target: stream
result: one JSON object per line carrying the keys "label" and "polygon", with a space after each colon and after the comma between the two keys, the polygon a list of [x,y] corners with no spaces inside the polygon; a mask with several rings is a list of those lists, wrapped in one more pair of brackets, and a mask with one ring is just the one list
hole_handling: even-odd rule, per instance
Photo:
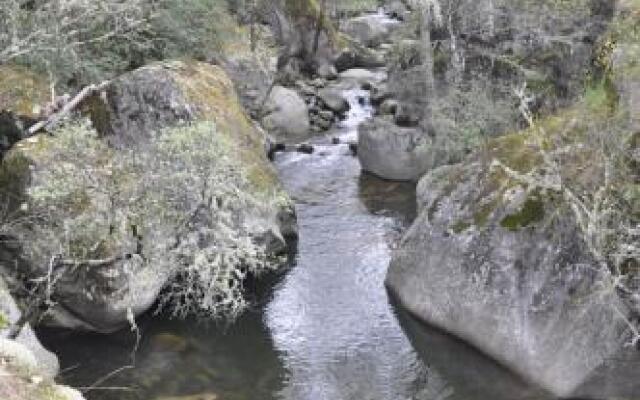
{"label": "stream", "polygon": [[[358,84],[344,81],[332,84],[343,92],[351,107],[347,117],[325,136],[312,139],[313,154],[277,153],[275,163],[283,183],[295,202],[299,228],[298,250],[288,271],[266,283],[259,283],[248,291],[259,292],[253,300],[256,305],[230,326],[145,316],[138,321],[142,337],[136,347],[135,335],[126,329],[111,336],[45,329],[38,333],[43,343],[59,356],[62,368],[61,381],[84,391],[87,400],[511,400],[522,399],[538,400],[543,397],[475,351],[443,334],[434,331],[395,309],[384,287],[384,280],[394,245],[416,216],[415,184],[384,181],[362,172],[357,158],[351,154],[348,143],[357,140],[357,127],[373,115],[368,92],[360,89]],[[384,79],[384,72],[377,72],[379,79]]]}
{"label": "stream", "polygon": [[[275,162],[283,182],[296,204],[300,234],[297,253],[291,269],[269,289],[261,304],[230,326],[208,326],[192,321],[174,321],[149,317],[140,322],[143,336],[135,357],[135,368],[122,370],[103,383],[98,380],[130,362],[135,336],[126,331],[107,336],[56,331],[47,332],[45,341],[61,358],[64,381],[76,387],[97,388],[86,392],[89,400],[148,399],[199,394],[195,399],[256,399],[317,400],[360,399],[381,400],[412,399],[427,383],[427,372],[399,325],[388,299],[383,283],[393,244],[415,216],[415,194],[413,184],[386,182],[362,173],[357,158],[350,153],[347,142],[357,140],[357,126],[374,112],[368,102],[361,104],[362,98],[368,99],[368,92],[356,88],[343,91],[351,106],[348,116],[329,135],[312,140],[314,154],[279,153]],[[331,144],[338,137],[341,144]]]}
{"label": "stream", "polygon": [[417,322],[394,308],[384,287],[384,280],[393,247],[415,216],[415,188],[413,184],[384,181],[361,172],[358,159],[351,154],[348,143],[357,139],[357,126],[373,114],[366,91],[343,82],[341,87],[351,106],[348,116],[330,134],[311,140],[315,150],[313,154],[279,153],[275,161],[281,179],[295,202],[299,226],[298,251],[290,269],[272,282],[260,283],[249,291],[258,291],[254,307],[229,326],[145,316],[140,321],[141,339],[137,348],[134,334],[126,330],[110,335],[85,334],[58,330],[40,330],[43,343],[60,356],[62,367],[61,380],[67,384],[83,389],[88,400],[514,400],[519,399],[539,400],[543,397],[470,348]]}

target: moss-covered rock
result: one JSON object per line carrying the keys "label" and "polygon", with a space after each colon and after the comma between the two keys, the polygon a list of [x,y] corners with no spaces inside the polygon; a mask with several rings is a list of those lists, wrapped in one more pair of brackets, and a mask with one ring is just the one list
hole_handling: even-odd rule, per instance
{"label": "moss-covered rock", "polygon": [[43,77],[23,67],[10,65],[0,65],[0,160],[4,156],[5,152],[9,150],[13,144],[20,140],[23,132],[40,114],[40,108],[50,100],[49,87],[48,82]]}
{"label": "moss-covered rock", "polygon": [[11,65],[0,65],[0,111],[5,110],[11,111],[19,115],[30,117],[36,117],[40,112],[43,105],[50,101],[50,87],[48,81],[43,78],[42,74],[38,74],[24,67]]}
{"label": "moss-covered rock", "polygon": [[[28,274],[41,275],[54,255],[68,270],[58,284],[59,307],[53,313],[55,322],[64,326],[110,332],[126,323],[129,314],[137,315],[147,310],[174,277],[188,270],[194,283],[200,274],[220,276],[205,285],[211,298],[194,297],[195,290],[181,300],[188,302],[184,309],[196,311],[201,300],[211,314],[236,313],[242,308],[242,279],[248,273],[259,274],[278,265],[273,258],[287,250],[286,238],[296,236],[292,206],[264,152],[264,137],[244,113],[230,80],[220,68],[202,63],[172,62],[146,67],[116,79],[103,98],[93,99],[90,109],[97,132],[85,123],[74,123],[61,128],[52,136],[40,135],[18,143],[5,159],[0,170],[1,192],[11,197],[14,212],[32,223],[20,224],[14,233],[23,245],[22,258],[30,267]],[[178,285],[166,291],[163,299],[171,304]]]}

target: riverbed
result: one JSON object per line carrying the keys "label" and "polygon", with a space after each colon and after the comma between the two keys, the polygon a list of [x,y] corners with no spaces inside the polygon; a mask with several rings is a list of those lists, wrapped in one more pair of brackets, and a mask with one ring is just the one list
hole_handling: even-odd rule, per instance
{"label": "riverbed", "polygon": [[[399,325],[388,299],[383,283],[392,248],[415,215],[414,184],[387,182],[361,172],[358,160],[350,152],[348,142],[356,140],[358,125],[372,115],[367,92],[356,87],[343,91],[351,106],[346,119],[327,135],[313,140],[314,154],[278,153],[275,163],[283,182],[296,204],[300,233],[297,253],[288,272],[267,290],[258,304],[233,325],[225,326],[188,321],[172,321],[161,318],[145,318],[140,323],[142,338],[132,361],[135,334],[125,331],[109,336],[72,334],[67,332],[48,332],[46,341],[61,357],[64,382],[86,389],[89,400],[148,399],[199,394],[205,399],[271,399],[322,400],[352,399],[391,400],[414,397],[427,385],[427,370],[414,351]],[[118,369],[133,362],[133,368]]]}

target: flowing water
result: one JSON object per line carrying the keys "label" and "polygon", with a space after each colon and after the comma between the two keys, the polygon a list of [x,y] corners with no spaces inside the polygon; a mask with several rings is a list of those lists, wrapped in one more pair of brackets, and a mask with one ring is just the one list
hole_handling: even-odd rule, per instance
{"label": "flowing water", "polygon": [[[271,290],[264,305],[250,312],[231,327],[204,326],[191,321],[183,322],[152,319],[141,322],[143,337],[135,358],[135,368],[124,370],[106,381],[93,385],[100,378],[130,362],[134,336],[129,332],[108,336],[47,332],[47,342],[61,354],[66,382],[79,387],[102,387],[88,392],[89,399],[152,399],[178,395],[205,394],[222,399],[287,399],[306,400],[373,399],[388,400],[412,398],[426,383],[426,370],[403,333],[390,306],[383,284],[392,245],[414,216],[414,185],[386,182],[361,173],[357,158],[351,155],[346,142],[357,139],[357,126],[372,114],[372,110],[365,100],[369,93],[351,88],[344,93],[351,105],[349,115],[332,134],[313,141],[314,154],[285,153],[277,155],[276,164],[282,180],[296,203],[300,233],[297,255],[290,270]],[[341,145],[331,144],[332,138],[340,138]]]}
{"label": "flowing water", "polygon": [[[88,400],[491,400],[541,399],[539,395],[476,352],[402,314],[396,316],[383,284],[393,246],[415,216],[415,185],[383,181],[361,172],[357,158],[352,155],[347,144],[357,140],[357,126],[373,115],[367,92],[348,82],[337,83],[352,107],[348,115],[331,134],[313,140],[314,154],[278,153],[275,163],[281,178],[296,204],[300,235],[297,253],[289,271],[267,287],[254,308],[230,326],[204,325],[196,321],[177,321],[147,317],[138,322],[143,335],[136,349],[135,334],[125,331],[108,336],[49,330],[40,331],[43,342],[61,357],[63,382],[84,389]],[[386,18],[381,11],[376,17]]]}
{"label": "flowing water", "polygon": [[[45,343],[61,356],[64,383],[87,389],[88,400],[172,400],[186,396],[185,400],[418,400],[540,399],[501,369],[469,349],[442,335],[420,326],[408,316],[402,316],[403,330],[386,293],[383,283],[393,245],[414,217],[415,211],[414,185],[386,182],[362,173],[357,158],[351,155],[347,143],[357,138],[357,126],[372,115],[367,92],[351,88],[343,91],[351,106],[349,115],[332,134],[312,141],[316,151],[312,155],[293,153],[279,154],[275,162],[282,180],[296,203],[300,234],[297,253],[291,269],[267,289],[259,304],[231,326],[209,326],[193,321],[172,321],[161,318],[144,318],[139,322],[143,336],[132,360],[135,335],[127,331],[107,336],[56,331],[41,331]],[[414,341],[417,350],[445,374],[447,381],[433,368],[428,370],[404,332]],[[341,144],[331,144],[336,137]],[[133,368],[121,368],[133,364]]]}

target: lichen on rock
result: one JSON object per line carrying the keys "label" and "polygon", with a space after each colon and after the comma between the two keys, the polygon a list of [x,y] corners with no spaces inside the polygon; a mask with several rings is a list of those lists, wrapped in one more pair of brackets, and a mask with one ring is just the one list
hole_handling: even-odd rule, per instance
{"label": "lichen on rock", "polygon": [[[632,399],[640,388],[628,366],[639,361],[633,346],[638,344],[637,326],[639,282],[637,245],[638,207],[633,143],[637,130],[630,115],[635,115],[632,89],[639,78],[622,72],[635,53],[628,42],[605,54],[613,60],[585,89],[578,101],[548,117],[535,118],[530,128],[488,141],[457,165],[443,167],[427,173],[418,186],[419,215],[395,253],[387,277],[387,285],[403,305],[418,318],[461,339],[475,347],[534,384],[559,397]],[[612,30],[619,24],[637,24],[639,13],[621,13],[614,20]]]}
{"label": "lichen on rock", "polygon": [[38,222],[22,224],[12,232],[23,245],[22,258],[30,268],[29,276],[40,276],[53,259],[66,263],[69,269],[58,283],[56,294],[59,305],[51,314],[55,323],[71,327],[109,332],[127,323],[129,313],[136,315],[148,310],[163,292],[161,301],[180,317],[192,312],[215,316],[235,316],[245,307],[242,284],[248,273],[258,275],[281,265],[279,258],[287,249],[287,240],[296,235],[292,207],[264,153],[263,136],[243,112],[231,82],[220,68],[200,63],[171,62],[142,68],[115,80],[108,90],[106,100],[94,99],[90,107],[97,131],[86,122],[68,124],[55,131],[53,136],[41,135],[19,142],[3,161],[0,182],[12,186],[13,208],[25,220]]}

